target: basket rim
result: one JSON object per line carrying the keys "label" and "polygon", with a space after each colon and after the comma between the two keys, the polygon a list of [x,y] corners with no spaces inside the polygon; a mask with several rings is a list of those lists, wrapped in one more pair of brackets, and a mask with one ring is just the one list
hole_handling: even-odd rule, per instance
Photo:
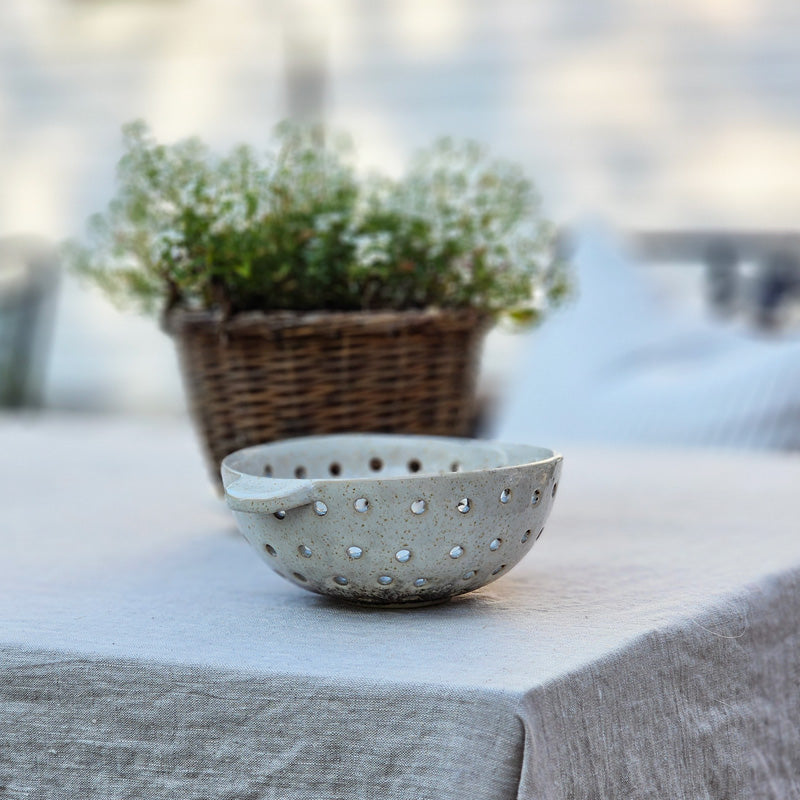
{"label": "basket rim", "polygon": [[305,311],[284,310],[268,311],[259,310],[238,312],[228,317],[219,310],[174,308],[162,316],[162,328],[171,335],[189,334],[196,332],[234,334],[271,334],[279,332],[306,335],[333,329],[340,331],[397,331],[417,328],[488,329],[492,323],[492,315],[474,308],[443,308],[431,307],[422,309],[386,310],[361,310],[347,311],[322,309]]}

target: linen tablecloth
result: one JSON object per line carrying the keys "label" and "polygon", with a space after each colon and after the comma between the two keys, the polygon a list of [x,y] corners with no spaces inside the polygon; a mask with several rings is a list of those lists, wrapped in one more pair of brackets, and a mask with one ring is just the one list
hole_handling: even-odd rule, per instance
{"label": "linen tablecloth", "polygon": [[190,433],[184,423],[69,418],[6,419],[0,426],[0,798],[350,799],[581,798],[780,798],[800,796],[800,458],[783,455],[673,451],[593,451],[566,447],[563,479],[551,521],[531,554],[502,581],[443,606],[410,610],[358,610],[303,591],[271,573],[236,532],[231,517],[211,488]]}

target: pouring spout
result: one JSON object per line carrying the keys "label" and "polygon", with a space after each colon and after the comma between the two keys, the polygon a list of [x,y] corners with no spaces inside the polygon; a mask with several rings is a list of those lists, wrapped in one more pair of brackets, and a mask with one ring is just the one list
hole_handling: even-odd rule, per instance
{"label": "pouring spout", "polygon": [[312,500],[313,482],[309,480],[293,480],[277,479],[247,475],[243,475],[227,485],[225,490],[227,503],[231,510],[250,513],[274,513],[288,510],[309,504]]}

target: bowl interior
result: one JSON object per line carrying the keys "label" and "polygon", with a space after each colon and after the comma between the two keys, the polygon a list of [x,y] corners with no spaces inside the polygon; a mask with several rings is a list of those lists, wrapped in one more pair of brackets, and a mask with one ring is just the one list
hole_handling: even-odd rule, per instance
{"label": "bowl interior", "polygon": [[340,435],[305,437],[243,449],[227,457],[224,462],[226,468],[243,474],[288,479],[334,479],[438,475],[500,468],[514,464],[541,461],[554,457],[551,450],[530,446],[512,446],[455,438],[369,434],[344,434]]}

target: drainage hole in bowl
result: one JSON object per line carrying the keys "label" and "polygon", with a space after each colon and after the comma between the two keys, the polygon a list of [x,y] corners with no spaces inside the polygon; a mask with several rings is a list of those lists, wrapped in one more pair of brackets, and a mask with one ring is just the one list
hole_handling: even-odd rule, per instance
{"label": "drainage hole in bowl", "polygon": [[404,563],[409,561],[411,557],[411,553],[410,550],[404,548],[397,551],[395,557],[398,562]]}
{"label": "drainage hole in bowl", "polygon": [[420,471],[422,467],[421,462],[417,459],[412,459],[407,463],[408,470],[412,473],[416,473]]}
{"label": "drainage hole in bowl", "polygon": [[307,578],[303,575],[302,574],[297,572],[292,572],[293,576],[299,581],[303,582],[307,582]]}
{"label": "drainage hole in bowl", "polygon": [[266,544],[264,545],[265,549],[269,555],[275,557],[278,555],[276,549],[270,544]]}
{"label": "drainage hole in bowl", "polygon": [[271,477],[273,474],[273,469],[271,465],[270,464],[266,464],[263,469],[263,474],[268,477]]}
{"label": "drainage hole in bowl", "polygon": [[275,512],[274,513],[274,517],[279,520],[281,520],[285,519],[286,515],[286,511],[284,510],[279,510]]}
{"label": "drainage hole in bowl", "polygon": [[377,457],[373,457],[369,463],[370,469],[374,471],[380,471],[383,467],[383,460]]}
{"label": "drainage hole in bowl", "polygon": [[508,503],[511,497],[511,491],[509,488],[505,488],[500,495],[500,502],[504,504]]}
{"label": "drainage hole in bowl", "polygon": [[531,500],[531,505],[536,506],[540,502],[541,496],[541,491],[538,489],[536,489],[533,494]]}
{"label": "drainage hole in bowl", "polygon": [[457,508],[460,513],[465,514],[469,512],[471,508],[470,499],[465,497],[460,500],[457,505]]}
{"label": "drainage hole in bowl", "polygon": [[312,558],[312,550],[305,545],[300,545],[298,548],[299,555],[305,558]]}
{"label": "drainage hole in bowl", "polygon": [[318,516],[322,516],[326,515],[328,511],[328,507],[324,502],[320,501],[316,501],[314,504],[314,511]]}
{"label": "drainage hole in bowl", "polygon": [[463,547],[459,546],[454,546],[449,552],[450,558],[456,559],[462,556],[464,552]]}
{"label": "drainage hole in bowl", "polygon": [[536,541],[538,541],[541,536],[543,532],[544,528],[541,528],[536,537]]}
{"label": "drainage hole in bowl", "polygon": [[456,472],[460,471],[461,467],[460,463],[458,462],[453,462],[450,467],[450,471],[452,472]]}
{"label": "drainage hole in bowl", "polygon": [[426,501],[423,499],[419,499],[411,503],[410,507],[412,512],[417,515],[423,514],[426,510]]}
{"label": "drainage hole in bowl", "polygon": [[476,572],[473,570],[469,570],[462,575],[462,579],[465,580],[469,580],[473,578],[475,576]]}
{"label": "drainage hole in bowl", "polygon": [[294,474],[297,479],[302,479],[306,477],[307,473],[305,466],[297,466],[294,471]]}
{"label": "drainage hole in bowl", "polygon": [[496,575],[506,568],[505,567],[507,565],[503,564],[498,567],[491,573],[493,576]]}
{"label": "drainage hole in bowl", "polygon": [[333,579],[335,583],[336,583],[341,586],[345,586],[348,585],[349,581],[347,577],[341,576],[335,576]]}
{"label": "drainage hole in bowl", "polygon": [[527,530],[526,530],[521,539],[521,543],[526,543],[529,539],[531,534],[531,530],[529,529]]}
{"label": "drainage hole in bowl", "polygon": [[384,585],[388,585],[392,583],[393,579],[391,576],[386,575],[382,575],[377,579],[379,584]]}
{"label": "drainage hole in bowl", "polygon": [[363,549],[357,546],[350,546],[347,550],[348,557],[351,559],[358,559],[362,557],[363,553]]}
{"label": "drainage hole in bowl", "polygon": [[354,503],[354,507],[356,511],[360,513],[364,513],[368,510],[369,506],[369,501],[365,498],[358,498]]}
{"label": "drainage hole in bowl", "polygon": [[558,482],[556,482],[553,484],[552,493],[552,497],[555,497],[557,492],[558,486]]}
{"label": "drainage hole in bowl", "polygon": [[489,548],[490,550],[494,551],[498,550],[502,543],[502,539],[496,538],[490,543]]}
{"label": "drainage hole in bowl", "polygon": [[339,476],[341,473],[341,465],[337,462],[333,462],[328,466],[329,472],[332,476]]}
{"label": "drainage hole in bowl", "polygon": [[427,578],[418,578],[414,580],[414,585],[417,587],[421,587],[427,584]]}

